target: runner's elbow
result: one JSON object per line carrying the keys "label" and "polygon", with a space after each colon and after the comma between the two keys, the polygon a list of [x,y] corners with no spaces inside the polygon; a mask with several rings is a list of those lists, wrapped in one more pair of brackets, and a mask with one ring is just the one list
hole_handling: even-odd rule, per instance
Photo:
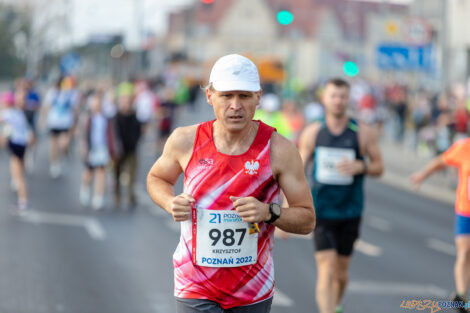
{"label": "runner's elbow", "polygon": [[306,235],[310,234],[314,229],[316,225],[316,218],[314,212],[306,221],[304,225],[300,229],[299,234]]}

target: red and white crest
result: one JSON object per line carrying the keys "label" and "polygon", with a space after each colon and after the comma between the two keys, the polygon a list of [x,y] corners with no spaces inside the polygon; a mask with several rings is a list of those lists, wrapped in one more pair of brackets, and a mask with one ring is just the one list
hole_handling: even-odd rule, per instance
{"label": "red and white crest", "polygon": [[258,160],[248,160],[250,161],[246,161],[245,166],[245,173],[250,175],[254,175],[258,174],[258,170],[260,166],[260,165]]}

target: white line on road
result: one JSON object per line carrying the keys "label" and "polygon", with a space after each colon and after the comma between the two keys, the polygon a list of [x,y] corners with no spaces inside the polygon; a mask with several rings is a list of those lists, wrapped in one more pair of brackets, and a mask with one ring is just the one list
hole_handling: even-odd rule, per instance
{"label": "white line on road", "polygon": [[272,305],[278,306],[282,306],[287,307],[293,306],[293,300],[290,298],[285,294],[278,289],[276,287],[274,290],[274,294],[273,301]]}
{"label": "white line on road", "polygon": [[381,231],[387,232],[391,230],[391,223],[388,221],[382,218],[374,216],[369,216],[367,219],[367,225],[371,227]]}
{"label": "white line on road", "polygon": [[104,240],[106,236],[106,234],[103,227],[102,227],[100,222],[95,219],[89,218],[88,219],[85,224],[85,226],[90,236],[96,240]]}
{"label": "white line on road", "polygon": [[348,292],[354,293],[371,294],[382,294],[390,296],[393,295],[419,296],[428,297],[433,296],[440,297],[444,298],[448,296],[448,291],[446,290],[431,284],[413,284],[409,283],[389,282],[356,281],[352,281],[348,286]]}
{"label": "white line on road", "polygon": [[455,256],[456,255],[456,251],[454,245],[437,239],[431,238],[429,240],[428,238],[427,246],[432,249],[449,255],[451,256]]}
{"label": "white line on road", "polygon": [[355,245],[355,249],[360,252],[373,257],[378,257],[382,255],[382,248],[366,242],[360,239],[356,241]]}
{"label": "white line on road", "polygon": [[96,240],[104,240],[106,236],[106,233],[100,222],[96,219],[91,217],[86,216],[63,214],[56,213],[42,212],[29,210],[20,216],[21,219],[28,222],[38,224],[53,224],[69,226],[73,226],[84,227],[92,238]]}

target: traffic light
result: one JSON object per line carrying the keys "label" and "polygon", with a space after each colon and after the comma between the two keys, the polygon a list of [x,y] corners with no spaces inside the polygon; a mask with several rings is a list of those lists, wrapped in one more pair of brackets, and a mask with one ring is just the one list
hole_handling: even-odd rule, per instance
{"label": "traffic light", "polygon": [[290,11],[286,10],[282,10],[277,13],[277,21],[282,25],[288,25],[292,23],[294,19],[294,17],[292,13]]}
{"label": "traffic light", "polygon": [[211,4],[215,1],[213,0],[200,0],[202,3],[207,4]]}
{"label": "traffic light", "polygon": [[354,76],[358,75],[359,71],[359,69],[356,63],[351,61],[348,61],[344,63],[343,68],[344,73],[348,76]]}

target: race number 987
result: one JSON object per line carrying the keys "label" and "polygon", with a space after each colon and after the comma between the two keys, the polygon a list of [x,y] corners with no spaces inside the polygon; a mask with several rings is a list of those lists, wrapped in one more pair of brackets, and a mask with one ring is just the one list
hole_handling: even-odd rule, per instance
{"label": "race number 987", "polygon": [[245,237],[247,229],[245,228],[238,228],[234,230],[232,229],[226,229],[222,231],[216,228],[214,228],[209,230],[209,236],[212,241],[212,246],[214,246],[222,239],[222,244],[229,247],[234,245],[235,243],[239,246],[241,246]]}

